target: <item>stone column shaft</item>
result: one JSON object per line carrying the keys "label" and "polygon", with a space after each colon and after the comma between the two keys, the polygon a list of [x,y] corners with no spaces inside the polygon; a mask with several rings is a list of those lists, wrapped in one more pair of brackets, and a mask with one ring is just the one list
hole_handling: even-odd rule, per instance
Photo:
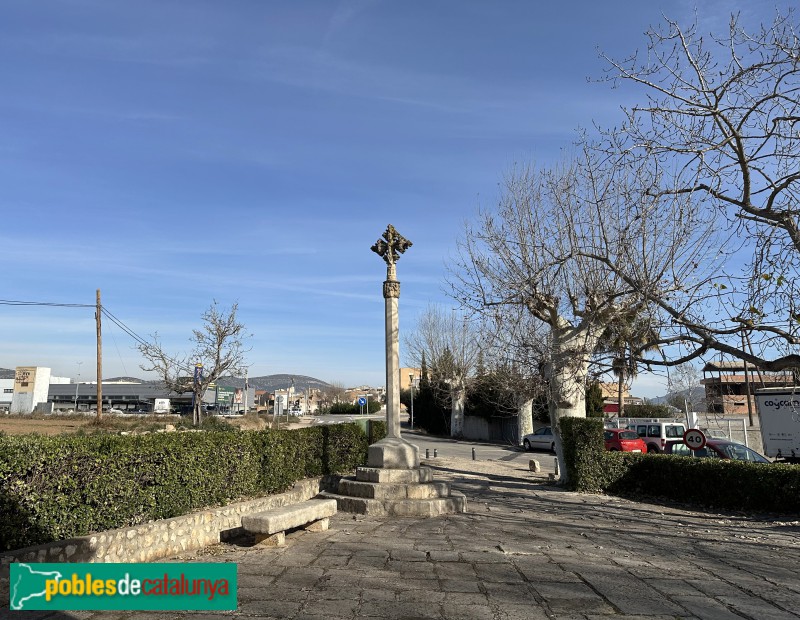
{"label": "stone column shaft", "polygon": [[391,469],[410,469],[419,468],[419,456],[417,447],[401,438],[400,428],[399,367],[399,323],[398,312],[400,285],[396,278],[396,260],[412,244],[389,225],[382,239],[378,240],[370,249],[382,257],[387,265],[387,278],[383,284],[383,294],[385,301],[386,399],[386,411],[387,437],[368,447],[368,466],[373,467]]}
{"label": "stone column shaft", "polygon": [[[400,408],[399,387],[399,335],[398,296],[386,296],[385,301],[386,382],[386,401],[387,437],[401,438],[399,412]],[[392,282],[396,286],[399,294],[399,282]],[[390,285],[388,280],[384,285],[385,289]]]}

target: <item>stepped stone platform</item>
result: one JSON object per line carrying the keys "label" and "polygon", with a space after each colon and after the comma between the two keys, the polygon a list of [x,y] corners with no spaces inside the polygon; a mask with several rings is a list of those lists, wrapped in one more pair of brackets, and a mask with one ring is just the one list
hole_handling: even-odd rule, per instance
{"label": "stepped stone platform", "polygon": [[367,515],[382,516],[434,517],[444,514],[462,513],[466,511],[466,498],[462,493],[451,490],[448,483],[434,481],[430,468],[426,467],[387,469],[378,467],[358,467],[355,476],[341,479],[336,493],[324,492],[319,496],[336,499],[338,511]]}

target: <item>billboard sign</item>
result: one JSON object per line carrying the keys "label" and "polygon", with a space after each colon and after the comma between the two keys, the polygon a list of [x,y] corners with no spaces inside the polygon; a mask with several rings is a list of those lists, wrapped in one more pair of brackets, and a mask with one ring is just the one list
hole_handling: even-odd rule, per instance
{"label": "billboard sign", "polygon": [[16,367],[15,372],[14,393],[32,393],[34,389],[34,385],[36,376],[36,367]]}
{"label": "billboard sign", "polygon": [[219,386],[217,388],[217,405],[229,405],[233,402],[234,394],[234,388],[231,388]]}

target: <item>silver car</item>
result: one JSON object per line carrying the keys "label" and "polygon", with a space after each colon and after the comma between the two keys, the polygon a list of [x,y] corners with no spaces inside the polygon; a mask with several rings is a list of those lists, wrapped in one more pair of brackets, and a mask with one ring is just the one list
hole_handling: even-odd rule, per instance
{"label": "silver car", "polygon": [[550,426],[541,428],[531,434],[525,435],[522,442],[525,450],[528,451],[534,449],[547,450],[551,452],[555,452],[555,444],[553,432]]}

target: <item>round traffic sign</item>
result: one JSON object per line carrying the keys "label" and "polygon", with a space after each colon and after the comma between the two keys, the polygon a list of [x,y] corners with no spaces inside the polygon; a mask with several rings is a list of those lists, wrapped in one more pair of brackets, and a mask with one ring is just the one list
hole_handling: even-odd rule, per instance
{"label": "round traffic sign", "polygon": [[683,439],[684,443],[693,451],[702,449],[706,444],[706,438],[703,432],[698,429],[689,429],[684,432]]}
{"label": "round traffic sign", "polygon": [[367,404],[367,402],[366,398],[362,396],[358,398],[358,404],[361,406],[363,406]]}

